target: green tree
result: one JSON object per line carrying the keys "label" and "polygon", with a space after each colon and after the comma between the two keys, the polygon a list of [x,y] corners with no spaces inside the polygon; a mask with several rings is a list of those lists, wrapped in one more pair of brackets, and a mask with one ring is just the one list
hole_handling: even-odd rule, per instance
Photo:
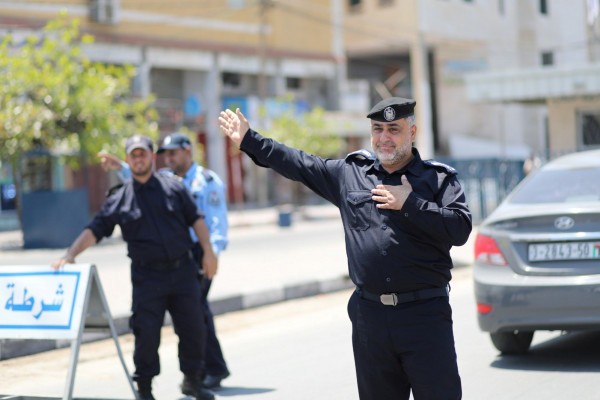
{"label": "green tree", "polygon": [[327,132],[327,128],[325,116],[325,111],[321,108],[314,108],[309,112],[298,115],[291,105],[287,110],[277,117],[271,120],[271,126],[267,133],[272,138],[292,147],[300,149],[308,153],[323,157],[338,157],[343,145],[341,138],[337,135]]}
{"label": "green tree", "polygon": [[125,65],[109,65],[91,61],[83,54],[82,46],[93,42],[93,36],[80,34],[78,19],[69,19],[65,13],[58,18],[49,22],[38,35],[32,35],[19,44],[9,35],[4,37],[0,45],[0,159],[11,164],[17,185],[21,159],[24,154],[41,149],[72,156],[63,158],[74,168],[82,162],[97,162],[97,152],[106,151],[115,154],[123,154],[123,139],[135,133],[143,133],[155,139],[158,135],[157,112],[152,108],[153,98],[133,99],[131,95],[131,82],[135,75],[135,68]]}
{"label": "green tree", "polygon": [[[271,120],[270,129],[266,132],[268,136],[287,145],[324,158],[330,158],[339,156],[343,145],[342,139],[338,135],[328,132],[325,115],[325,111],[321,108],[314,108],[308,112],[301,114],[297,113],[292,103],[287,100],[283,100],[288,102],[283,113]],[[287,180],[278,182],[278,202],[287,202],[288,198],[297,207],[304,204],[304,189],[302,185],[295,182],[289,186]],[[289,191],[290,196],[286,195],[285,191]]]}

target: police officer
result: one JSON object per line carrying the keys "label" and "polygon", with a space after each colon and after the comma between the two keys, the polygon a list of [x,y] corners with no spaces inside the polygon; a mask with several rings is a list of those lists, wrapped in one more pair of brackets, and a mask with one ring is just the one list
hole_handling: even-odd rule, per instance
{"label": "police officer", "polygon": [[[165,137],[156,154],[163,154],[166,165],[172,172],[183,179],[183,183],[191,192],[196,202],[198,209],[204,213],[210,236],[210,240],[214,253],[218,256],[226,247],[228,243],[227,235],[228,231],[227,209],[225,193],[225,186],[216,173],[197,164],[193,159],[191,142],[187,136],[181,133],[174,133]],[[204,276],[201,282],[202,292],[202,303],[207,323],[206,354],[206,376],[204,380],[205,388],[216,388],[220,386],[221,381],[230,375],[215,329],[213,314],[210,308],[207,297],[213,280]],[[191,231],[192,239],[195,243],[195,255],[199,261],[202,257],[202,250],[193,231]],[[189,395],[190,389],[182,385],[182,392]]]}
{"label": "police officer", "polygon": [[56,270],[66,263],[73,263],[77,255],[103,238],[111,235],[116,224],[120,226],[123,238],[128,244],[128,255],[131,259],[132,301],[132,314],[130,323],[135,339],[134,361],[135,367],[134,379],[137,383],[139,399],[153,400],[151,381],[160,371],[158,349],[160,341],[160,332],[166,310],[171,314],[175,331],[179,338],[179,356],[180,368],[196,399],[209,400],[214,399],[214,395],[203,386],[205,325],[202,308],[197,306],[201,300],[200,282],[196,278],[199,267],[192,254],[192,242],[187,228],[192,226],[205,252],[202,262],[203,271],[210,279],[216,273],[217,260],[209,240],[208,229],[191,196],[182,183],[172,177],[153,172],[154,157],[152,141],[147,137],[136,135],[129,138],[126,143],[127,162],[134,178],[111,193],[104,203],[100,211],[69,248],[64,256],[52,264]]}
{"label": "police officer", "polygon": [[[225,186],[216,173],[197,164],[193,159],[191,142],[186,135],[177,132],[166,136],[156,154],[163,154],[164,160],[169,172],[180,177],[186,187],[192,194],[200,211],[204,213],[210,236],[210,240],[214,253],[218,256],[226,247],[228,243],[228,225]],[[216,388],[220,386],[221,381],[230,375],[215,329],[214,318],[207,297],[213,280],[203,276],[201,280],[202,300],[207,326],[205,357],[206,374],[203,385],[208,388]],[[125,181],[131,179],[131,170],[128,165],[113,155],[102,153],[100,156],[105,170],[113,169],[118,171],[121,180]],[[190,233],[194,242],[194,254],[197,260],[202,260],[202,249],[192,228]],[[182,386],[182,392],[188,395],[190,391],[185,382]]]}
{"label": "police officer", "polygon": [[465,202],[465,196],[453,168],[433,161],[423,161],[413,144],[417,130],[414,117],[415,100],[394,97],[381,101],[372,108],[367,116],[371,121],[371,142],[373,153],[363,150],[349,154],[345,159],[333,160],[316,157],[264,137],[250,129],[248,121],[239,110],[221,112],[219,120],[221,130],[259,165],[269,167],[286,177],[301,182],[339,208],[345,232],[346,249],[350,276],[356,288],[348,303],[348,311],[353,327],[352,337],[359,396],[364,400],[409,399],[411,390],[415,400],[453,400],[461,398],[461,384],[457,366],[448,293],[452,264],[449,248],[465,244],[472,229],[471,215]]}

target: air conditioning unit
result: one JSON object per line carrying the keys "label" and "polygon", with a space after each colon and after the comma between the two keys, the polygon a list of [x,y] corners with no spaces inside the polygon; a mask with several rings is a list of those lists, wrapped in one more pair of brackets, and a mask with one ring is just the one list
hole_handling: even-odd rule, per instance
{"label": "air conditioning unit", "polygon": [[104,24],[117,24],[119,19],[120,5],[120,0],[89,0],[89,16],[91,21]]}

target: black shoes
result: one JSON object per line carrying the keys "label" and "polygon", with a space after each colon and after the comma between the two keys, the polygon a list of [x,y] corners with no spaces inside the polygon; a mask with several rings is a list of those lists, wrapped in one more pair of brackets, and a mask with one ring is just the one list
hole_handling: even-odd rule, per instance
{"label": "black shoes", "polygon": [[230,371],[226,371],[223,373],[215,375],[207,374],[203,382],[204,387],[209,388],[207,389],[212,389],[220,387],[221,381],[226,378],[230,376]]}
{"label": "black shoes", "polygon": [[138,386],[137,395],[138,399],[136,400],[155,400],[155,399],[152,394],[151,380],[141,380],[137,381],[137,388]]}
{"label": "black shoes", "polygon": [[184,379],[180,387],[183,394],[194,397],[198,400],[214,400],[215,398],[214,394],[210,391],[205,388],[202,381],[199,377],[184,375]]}

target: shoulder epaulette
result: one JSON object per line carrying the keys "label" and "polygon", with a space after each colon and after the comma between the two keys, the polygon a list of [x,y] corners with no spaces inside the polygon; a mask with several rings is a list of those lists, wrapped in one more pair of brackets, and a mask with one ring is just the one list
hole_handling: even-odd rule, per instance
{"label": "shoulder epaulette", "polygon": [[424,164],[425,164],[438,169],[442,169],[448,173],[449,174],[457,174],[458,172],[452,167],[446,164],[433,160],[423,160]]}
{"label": "shoulder epaulette", "polygon": [[106,193],[106,197],[110,197],[112,195],[119,189],[125,185],[122,183],[120,183],[108,189]]}
{"label": "shoulder epaulette", "polygon": [[168,168],[164,167],[157,170],[157,173],[163,176],[167,176],[174,175],[172,171]]}
{"label": "shoulder epaulette", "polygon": [[157,171],[157,174],[163,177],[165,177],[173,179],[177,181],[182,182],[183,180],[182,178],[175,174],[168,168],[162,168]]}
{"label": "shoulder epaulette", "polygon": [[375,160],[375,156],[367,150],[365,149],[360,149],[362,150],[355,151],[351,153],[350,153],[345,157],[347,158],[345,159],[354,157],[359,158],[371,160]]}
{"label": "shoulder epaulette", "polygon": [[206,181],[209,182],[213,180],[214,179],[213,172],[210,170],[206,168],[203,168],[202,170],[202,174]]}

